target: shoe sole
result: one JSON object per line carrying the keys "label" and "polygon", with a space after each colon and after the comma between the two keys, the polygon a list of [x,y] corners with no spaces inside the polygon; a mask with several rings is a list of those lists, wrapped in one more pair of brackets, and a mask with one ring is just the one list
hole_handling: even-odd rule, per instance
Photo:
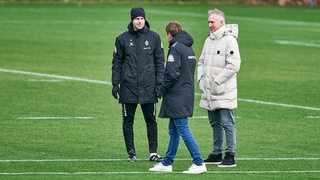
{"label": "shoe sole", "polygon": [[208,171],[204,171],[192,172],[184,171],[183,174],[199,174],[206,173]]}
{"label": "shoe sole", "polygon": [[204,164],[211,164],[218,165],[222,162],[204,162]]}
{"label": "shoe sole", "polygon": [[236,167],[236,164],[232,165],[223,165],[219,164],[218,167],[223,168],[227,168]]}

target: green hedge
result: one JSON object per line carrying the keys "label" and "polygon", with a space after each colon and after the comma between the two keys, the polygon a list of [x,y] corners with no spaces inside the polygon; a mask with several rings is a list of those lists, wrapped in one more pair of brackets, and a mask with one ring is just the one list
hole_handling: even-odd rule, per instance
{"label": "green hedge", "polygon": [[[136,2],[138,1],[132,0],[0,0],[1,3],[103,3],[114,2],[112,3],[119,2]],[[250,4],[250,0],[140,0],[139,2],[162,2],[166,3],[167,2],[171,3],[175,2],[180,3],[197,3],[216,4]],[[264,5],[265,3],[272,4],[274,3],[278,0],[256,0],[257,4],[263,3]]]}

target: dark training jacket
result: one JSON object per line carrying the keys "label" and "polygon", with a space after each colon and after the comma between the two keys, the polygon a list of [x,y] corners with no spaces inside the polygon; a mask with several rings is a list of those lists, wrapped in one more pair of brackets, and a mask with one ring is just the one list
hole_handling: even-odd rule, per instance
{"label": "dark training jacket", "polygon": [[196,64],[196,59],[195,54],[191,46],[193,45],[193,39],[186,31],[182,31],[172,39],[169,43],[169,49],[165,72],[164,77],[161,88],[161,91],[163,95],[163,99],[159,115],[159,117],[164,118],[177,118],[192,117],[193,113],[194,103],[194,76]]}
{"label": "dark training jacket", "polygon": [[147,20],[144,28],[134,32],[132,21],[128,26],[128,30],[120,35],[116,38],[112,64],[112,85],[116,85],[120,84],[120,94],[119,103],[136,103],[138,104],[153,103],[157,102],[157,96],[156,87],[161,85],[164,68],[164,53],[161,40],[158,34],[150,30],[150,26]]}

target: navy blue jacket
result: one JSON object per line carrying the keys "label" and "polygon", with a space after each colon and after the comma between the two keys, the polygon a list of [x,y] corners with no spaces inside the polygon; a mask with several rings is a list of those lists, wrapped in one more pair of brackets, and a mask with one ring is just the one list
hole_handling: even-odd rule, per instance
{"label": "navy blue jacket", "polygon": [[159,115],[159,117],[164,118],[177,118],[192,117],[193,113],[194,103],[194,96],[195,92],[194,87],[194,76],[196,64],[196,59],[195,54],[191,46],[193,45],[193,39],[186,31],[182,31],[172,39],[169,43],[169,49],[164,77],[161,88],[161,91],[163,95],[163,99]]}
{"label": "navy blue jacket", "polygon": [[157,96],[156,87],[161,85],[164,68],[164,53],[160,37],[158,34],[150,30],[150,25],[146,20],[146,24],[143,29],[134,32],[132,21],[128,26],[128,30],[117,37],[115,43],[115,49],[113,54],[112,69],[112,85],[120,85],[120,94],[119,103],[136,103],[138,104],[153,103],[157,102]]}

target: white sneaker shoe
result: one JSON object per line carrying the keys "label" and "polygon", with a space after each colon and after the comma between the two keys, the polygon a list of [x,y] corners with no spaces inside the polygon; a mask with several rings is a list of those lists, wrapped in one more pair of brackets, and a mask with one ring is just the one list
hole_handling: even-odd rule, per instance
{"label": "white sneaker shoe", "polygon": [[192,164],[190,168],[186,171],[183,171],[184,174],[199,174],[207,172],[207,169],[205,163],[202,163],[204,164],[197,166],[199,165],[193,164]]}
{"label": "white sneaker shoe", "polygon": [[156,164],[155,163],[154,167],[149,169],[149,171],[154,172],[172,172],[172,165],[166,166],[163,165],[162,162],[160,162]]}

